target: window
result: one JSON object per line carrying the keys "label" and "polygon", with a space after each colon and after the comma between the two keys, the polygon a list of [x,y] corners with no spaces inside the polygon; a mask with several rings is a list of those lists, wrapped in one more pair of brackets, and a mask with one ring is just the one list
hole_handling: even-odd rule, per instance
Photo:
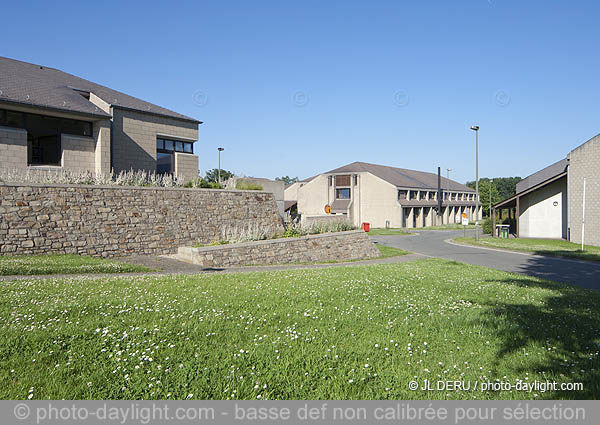
{"label": "window", "polygon": [[427,195],[427,192],[421,191],[419,193],[419,200],[425,200]]}
{"label": "window", "polygon": [[350,175],[336,175],[335,178],[335,183],[336,187],[341,186],[351,186]]}
{"label": "window", "polygon": [[436,198],[436,192],[429,192],[429,200],[435,200]]}
{"label": "window", "polygon": [[83,136],[92,136],[92,122],[26,113],[14,111],[0,110],[0,126],[21,128],[27,130],[27,145],[28,165],[60,165],[61,149],[60,139],[62,134],[69,134]]}
{"label": "window", "polygon": [[398,200],[402,200],[407,198],[407,191],[405,190],[398,190]]}
{"label": "window", "polygon": [[156,170],[158,174],[172,174],[174,171],[174,152],[193,153],[193,142],[176,141],[159,137],[157,140],[157,166]]}
{"label": "window", "polygon": [[336,199],[350,199],[350,188],[336,188]]}
{"label": "window", "polygon": [[409,191],[409,199],[412,200],[416,200],[417,198],[417,191]]}

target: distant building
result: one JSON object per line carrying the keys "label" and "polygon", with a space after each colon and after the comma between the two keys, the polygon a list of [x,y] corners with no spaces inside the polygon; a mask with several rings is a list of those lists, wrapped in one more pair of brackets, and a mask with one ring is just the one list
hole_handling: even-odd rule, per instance
{"label": "distant building", "polygon": [[599,134],[573,150],[563,159],[527,177],[517,184],[516,195],[493,206],[496,221],[499,221],[500,210],[509,210],[509,214],[515,218],[511,231],[518,237],[566,239],[581,244],[582,236],[584,178],[586,186],[585,231],[585,244],[600,245],[600,136]]}
{"label": "distant building", "polygon": [[271,180],[266,178],[250,177],[232,177],[227,183],[226,188],[235,190],[237,182],[242,182],[261,186],[263,191],[272,193],[281,217],[284,218],[285,214],[284,211],[285,207],[284,202],[284,187],[285,185],[283,181]]}
{"label": "distant building", "polygon": [[56,69],[0,57],[0,170],[31,170],[44,171],[69,170],[78,172],[107,173],[113,169],[117,172],[133,169],[176,174],[188,179],[198,176],[198,156],[194,154],[193,144],[198,138],[198,126],[200,121]]}
{"label": "distant building", "polygon": [[[481,218],[481,205],[477,202],[475,191],[465,185],[442,177],[441,184],[443,195],[441,217],[437,216],[437,174],[366,163],[362,162],[355,162],[290,185],[285,190],[285,198],[288,209],[296,202],[297,210],[303,219],[331,215],[342,216],[357,226],[364,222],[369,222],[372,227],[414,228],[445,224],[460,223],[462,213],[466,214],[471,222]],[[327,205],[330,209],[330,214],[324,209]]]}

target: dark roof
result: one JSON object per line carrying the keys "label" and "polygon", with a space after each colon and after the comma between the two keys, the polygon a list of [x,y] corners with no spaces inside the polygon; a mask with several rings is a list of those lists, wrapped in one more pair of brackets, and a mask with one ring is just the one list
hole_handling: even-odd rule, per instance
{"label": "dark roof", "polygon": [[285,200],[284,203],[284,211],[286,211],[296,205],[297,205],[297,201],[295,200]]}
{"label": "dark roof", "polygon": [[517,194],[536,186],[545,181],[555,177],[563,173],[567,170],[568,163],[568,159],[563,159],[535,173],[518,182],[516,186],[516,192]]}
{"label": "dark roof", "polygon": [[331,206],[331,211],[334,212],[346,212],[351,201],[350,199],[335,199]]}
{"label": "dark roof", "polygon": [[80,94],[80,92],[91,92],[113,106],[143,112],[199,123],[197,119],[189,117],[81,78],[56,69],[24,62],[0,56],[0,102],[4,102],[41,107],[62,111],[107,118],[107,114]]}
{"label": "dark roof", "polygon": [[[398,187],[435,190],[437,189],[437,174],[393,167],[367,163],[361,162],[355,162],[330,171],[324,174],[362,172],[368,172]],[[453,190],[467,192],[476,192],[467,186],[452,180],[441,177],[441,185],[444,190]]]}

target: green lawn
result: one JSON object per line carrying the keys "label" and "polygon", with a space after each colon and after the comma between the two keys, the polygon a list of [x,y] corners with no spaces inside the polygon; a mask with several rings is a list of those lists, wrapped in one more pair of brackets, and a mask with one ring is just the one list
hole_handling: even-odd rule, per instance
{"label": "green lawn", "polygon": [[[429,259],[409,263],[354,267],[231,274],[155,276],[36,280],[4,282],[0,288],[0,374],[2,399],[186,399],[344,399],[499,398],[600,398],[600,362],[598,358],[600,338],[600,293],[445,260]],[[440,380],[524,382],[553,380],[584,383],[583,391],[568,392],[464,391],[408,391],[409,381]]]}
{"label": "green lawn", "polygon": [[464,238],[460,237],[453,240],[459,243],[489,247],[525,252],[529,252],[541,255],[547,255],[578,259],[594,261],[600,261],[600,247],[586,245],[583,252],[580,250],[582,245],[562,240],[519,238],[500,239],[502,238],[482,238],[478,241],[471,237]]}
{"label": "green lawn", "polygon": [[376,244],[376,245],[382,255],[378,258],[383,258],[399,256],[405,255],[409,254],[409,252],[397,248],[386,246],[380,244]]}
{"label": "green lawn", "polygon": [[19,256],[6,255],[0,256],[0,276],[13,275],[38,275],[61,274],[113,273],[153,271],[151,269],[142,266],[129,264],[117,261],[93,257],[67,254],[65,255],[53,255],[17,255]]}
{"label": "green lawn", "polygon": [[[475,225],[476,224],[472,223],[470,225],[464,226],[460,224],[451,224],[436,226],[430,226],[417,229],[419,230],[462,230],[463,228],[470,229],[475,229]],[[477,227],[481,228],[481,224]]]}
{"label": "green lawn", "polygon": [[396,228],[371,228],[369,232],[368,233],[369,236],[379,236],[400,235],[407,235],[411,234],[402,229]]}

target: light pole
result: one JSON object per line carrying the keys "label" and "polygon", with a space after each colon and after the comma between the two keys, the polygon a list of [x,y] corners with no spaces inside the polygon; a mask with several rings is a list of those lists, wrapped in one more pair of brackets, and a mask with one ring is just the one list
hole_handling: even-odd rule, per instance
{"label": "light pole", "polygon": [[476,212],[475,231],[475,235],[477,241],[478,239],[478,212],[479,196],[479,192],[478,188],[479,184],[478,169],[478,136],[479,126],[475,125],[473,125],[472,127],[471,125],[471,130],[475,131],[476,135]]}
{"label": "light pole", "polygon": [[492,196],[492,192],[493,178],[490,179],[489,192],[489,210],[488,212],[490,218],[491,216],[491,210],[492,200],[491,202]]}
{"label": "light pole", "polygon": [[225,149],[221,147],[218,147],[218,180],[219,186],[221,183],[221,163],[220,159],[221,153]]}

